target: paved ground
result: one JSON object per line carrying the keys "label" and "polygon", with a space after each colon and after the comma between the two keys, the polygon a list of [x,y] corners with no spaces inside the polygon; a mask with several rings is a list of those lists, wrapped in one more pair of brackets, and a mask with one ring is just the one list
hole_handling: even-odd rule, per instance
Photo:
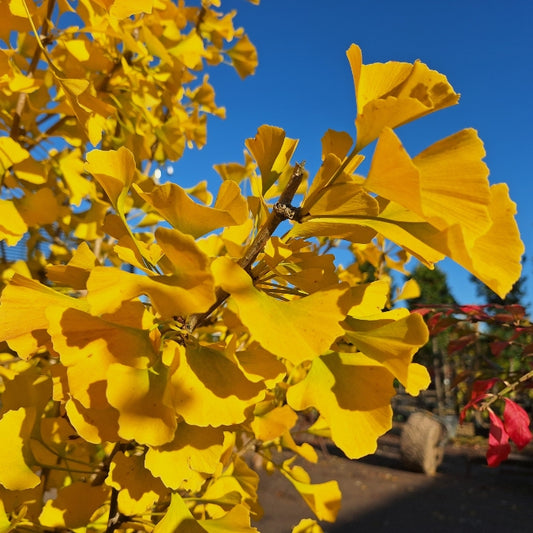
{"label": "paved ground", "polygon": [[[437,475],[430,477],[402,469],[398,451],[399,438],[393,434],[381,439],[378,454],[363,460],[351,461],[334,453],[322,455],[318,465],[305,466],[315,483],[337,478],[343,494],[343,505],[336,524],[321,523],[326,533],[380,533],[384,532],[403,533],[533,533],[533,462],[524,455],[495,469],[489,469],[484,462],[483,449],[455,445],[446,447],[446,455]],[[281,476],[265,476],[260,487],[260,499],[266,515],[256,526],[262,533],[289,533],[292,527],[303,517],[313,517],[300,497]]]}

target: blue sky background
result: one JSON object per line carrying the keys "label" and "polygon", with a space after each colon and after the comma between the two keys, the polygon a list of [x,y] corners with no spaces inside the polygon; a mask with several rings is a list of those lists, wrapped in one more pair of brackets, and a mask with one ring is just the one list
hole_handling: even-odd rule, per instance
{"label": "blue sky background", "polygon": [[[236,24],[244,27],[258,49],[259,66],[255,75],[242,81],[231,68],[219,67],[210,72],[218,105],[226,106],[227,120],[213,118],[208,121],[208,145],[201,150],[189,150],[176,165],[172,179],[184,184],[208,179],[214,192],[221,180],[211,166],[217,162],[243,161],[244,139],[254,136],[260,124],[270,124],[284,128],[289,137],[301,139],[294,161],[306,160],[306,167],[313,176],[320,164],[320,140],[327,129],[345,130],[355,138],[354,122],[356,110],[352,77],[345,52],[352,42],[362,47],[364,63],[394,60],[411,62],[418,59],[444,74],[461,97],[459,105],[440,111],[396,130],[412,157],[434,142],[466,127],[477,129],[487,152],[485,160],[491,170],[490,183],[506,182],[518,207],[518,222],[529,258],[523,272],[528,276],[528,301],[533,303],[533,211],[532,140],[533,109],[530,92],[533,85],[533,3],[529,0],[417,0],[366,2],[343,0],[327,2],[296,0],[262,0],[260,7],[241,0],[222,0],[223,9],[237,9]],[[463,304],[477,301],[474,287],[468,280],[469,274],[449,260],[438,264],[446,271],[455,297]]]}

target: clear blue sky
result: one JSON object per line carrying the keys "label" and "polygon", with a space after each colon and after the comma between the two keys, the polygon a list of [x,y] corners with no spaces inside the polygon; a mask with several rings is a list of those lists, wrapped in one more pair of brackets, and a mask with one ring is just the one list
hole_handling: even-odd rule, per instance
{"label": "clear blue sky", "polygon": [[[533,3],[529,0],[405,0],[357,1],[263,0],[259,7],[242,0],[222,0],[223,9],[237,9],[236,24],[243,26],[258,49],[260,64],[255,75],[242,82],[231,68],[218,67],[211,72],[217,103],[227,108],[227,120],[211,119],[208,123],[208,143],[205,149],[188,151],[176,165],[173,180],[190,183],[206,179],[212,183],[211,190],[216,191],[220,179],[211,166],[216,163],[243,160],[244,139],[254,136],[259,126],[264,123],[284,127],[289,137],[300,139],[295,161],[305,160],[312,176],[320,164],[320,139],[328,128],[346,131],[354,136],[355,105],[353,83],[345,52],[352,42],[362,47],[364,63],[393,60],[413,62],[417,58],[444,74],[461,97],[459,105],[438,112],[397,130],[408,151],[414,155],[437,140],[466,127],[476,128],[485,144],[491,183],[506,182],[518,207],[518,222],[529,257],[524,271],[528,277],[528,300],[533,303],[533,184],[531,156],[533,152],[533,107],[530,92],[533,85]],[[476,301],[475,292],[464,270],[448,261],[438,264],[446,270],[455,296],[462,304]]]}

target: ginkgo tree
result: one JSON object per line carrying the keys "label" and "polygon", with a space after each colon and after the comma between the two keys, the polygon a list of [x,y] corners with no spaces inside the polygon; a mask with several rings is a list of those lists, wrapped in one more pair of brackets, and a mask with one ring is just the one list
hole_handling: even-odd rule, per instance
{"label": "ginkgo tree", "polygon": [[[222,179],[213,203],[205,182],[191,189],[151,179],[155,166],[178,159],[188,144],[205,144],[207,114],[223,116],[203,68],[231,62],[241,77],[253,73],[257,60],[254,47],[216,0],[195,6],[163,0],[10,1],[0,4],[2,78],[0,238],[4,241],[0,325],[2,390],[0,428],[0,530],[45,531],[251,532],[263,513],[257,495],[259,477],[245,459],[247,450],[260,455],[267,470],[278,472],[299,492],[314,516],[295,526],[293,532],[321,531],[316,520],[334,522],[342,501],[337,482],[313,483],[302,464],[319,460],[313,447],[297,438],[296,431],[329,436],[348,458],[358,458],[375,451],[377,439],[391,427],[395,379],[413,396],[430,384],[428,371],[411,360],[429,336],[421,315],[390,305],[390,281],[381,265],[400,270],[411,255],[430,267],[447,255],[503,296],[519,276],[523,250],[506,184],[489,185],[483,145],[473,129],[462,130],[411,158],[394,131],[397,127],[457,103],[459,98],[445,77],[420,62],[363,65],[361,49],[353,44],[347,52],[357,100],[356,137],[329,129],[322,138],[322,165],[312,178],[294,158],[298,142],[276,126],[264,125],[246,142],[245,162],[215,165]],[[348,242],[355,261],[345,268],[337,268],[330,250],[340,239]],[[26,245],[26,261],[8,261],[7,246]],[[366,177],[356,170],[375,142]],[[375,265],[376,280],[369,281],[361,266],[365,261]],[[387,242],[396,244],[396,256],[387,253]]]}

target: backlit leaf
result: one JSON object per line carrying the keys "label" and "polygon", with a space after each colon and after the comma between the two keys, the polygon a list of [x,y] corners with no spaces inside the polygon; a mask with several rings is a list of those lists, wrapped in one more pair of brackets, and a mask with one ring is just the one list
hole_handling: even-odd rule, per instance
{"label": "backlit leaf", "polygon": [[509,456],[511,449],[509,442],[509,436],[501,419],[489,408],[490,426],[488,442],[489,445],[486,453],[487,463],[489,467],[496,467]]}
{"label": "backlit leaf", "polygon": [[512,400],[508,398],[504,398],[505,402],[505,406],[503,416],[505,428],[511,440],[517,445],[518,449],[523,449],[532,439],[532,435],[529,428],[530,424],[529,416],[525,410]]}

